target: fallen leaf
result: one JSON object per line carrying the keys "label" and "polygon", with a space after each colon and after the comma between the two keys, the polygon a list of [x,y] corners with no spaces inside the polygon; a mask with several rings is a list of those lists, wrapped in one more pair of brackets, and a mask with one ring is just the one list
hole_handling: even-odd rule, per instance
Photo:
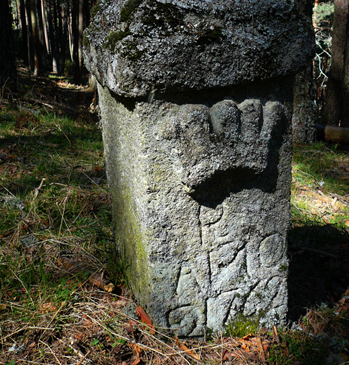
{"label": "fallen leaf", "polygon": [[136,344],[130,343],[128,344],[134,349],[136,353],[136,358],[137,356],[136,360],[130,365],[137,365],[140,361],[141,348]]}
{"label": "fallen leaf", "polygon": [[6,304],[0,304],[0,310],[2,310],[6,309]]}
{"label": "fallen leaf", "polygon": [[248,345],[246,344],[248,343],[243,343],[241,346],[241,348],[245,350],[247,352],[251,351],[250,350]]}
{"label": "fallen leaf", "polygon": [[182,343],[181,343],[177,337],[176,338],[176,342],[179,348],[184,351],[191,357],[197,361],[201,363],[203,363],[202,362],[199,356],[192,350],[191,350]]}
{"label": "fallen leaf", "polygon": [[51,302],[47,303],[46,303],[42,305],[39,309],[39,310],[41,313],[45,313],[54,312],[58,310],[58,309],[57,305],[56,305]]}
{"label": "fallen leaf", "polygon": [[113,285],[115,284],[110,283],[106,285],[103,287],[104,290],[110,293],[113,292],[115,286]]}
{"label": "fallen leaf", "polygon": [[141,321],[147,324],[151,333],[154,334],[155,334],[155,329],[152,325],[152,322],[150,318],[142,308],[141,306],[138,306],[136,312],[139,317],[140,317]]}
{"label": "fallen leaf", "polygon": [[232,353],[230,351],[226,350],[224,350],[222,358],[222,361],[226,361],[231,359],[232,355]]}
{"label": "fallen leaf", "polygon": [[113,307],[120,308],[125,306],[125,304],[126,306],[128,302],[126,300],[120,299],[122,300],[119,300],[115,302],[113,302],[111,303]]}
{"label": "fallen leaf", "polygon": [[265,361],[265,354],[261,339],[258,337],[256,340],[260,353],[261,356],[263,361]]}
{"label": "fallen leaf", "polygon": [[240,350],[234,351],[232,354],[232,356],[239,358],[245,358],[253,360],[258,360],[258,359],[255,355],[248,353],[245,351],[241,349]]}
{"label": "fallen leaf", "polygon": [[133,348],[135,351],[138,358],[139,358],[139,357],[141,353],[141,349],[138,345],[133,343],[129,343],[130,346],[133,347]]}

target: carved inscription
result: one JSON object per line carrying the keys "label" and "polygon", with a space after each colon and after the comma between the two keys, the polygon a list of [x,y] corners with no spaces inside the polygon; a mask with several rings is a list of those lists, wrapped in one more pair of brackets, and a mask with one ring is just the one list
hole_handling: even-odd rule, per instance
{"label": "carved inscription", "polygon": [[[282,265],[287,266],[284,232],[271,222],[275,213],[274,193],[276,186],[271,184],[264,176],[277,166],[278,155],[270,146],[277,143],[284,118],[283,106],[277,102],[268,102],[263,106],[261,100],[249,99],[239,104],[231,100],[225,100],[208,108],[202,105],[186,105],[178,109],[174,115],[170,113],[165,116],[162,129],[171,145],[174,170],[187,192],[199,205],[197,218],[200,238],[200,253],[193,256],[190,252],[197,252],[197,248],[188,243],[187,252],[187,262],[181,267],[176,290],[177,304],[169,313],[168,322],[171,327],[179,329],[179,333],[194,336],[201,332],[205,326],[216,330],[221,328],[239,312],[247,316],[259,317],[270,309],[279,294],[280,288],[285,295],[285,275],[279,270]],[[286,305],[284,296],[281,305]]]}

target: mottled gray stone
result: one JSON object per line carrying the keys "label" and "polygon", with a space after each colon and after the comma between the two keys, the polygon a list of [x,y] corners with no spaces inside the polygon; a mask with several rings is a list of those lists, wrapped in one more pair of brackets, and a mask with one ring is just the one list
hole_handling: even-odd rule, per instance
{"label": "mottled gray stone", "polygon": [[[287,311],[287,233],[290,217],[289,211],[292,148],[290,123],[292,111],[293,76],[312,54],[312,35],[308,25],[298,12],[294,1],[237,1],[151,0],[115,1],[100,1],[91,27],[87,32],[84,52],[88,68],[97,78],[109,185],[112,197],[116,245],[130,284],[137,299],[158,326],[173,329],[180,336],[202,336],[208,327],[217,332],[237,316],[257,318],[261,325],[283,324]],[[114,34],[119,41],[110,45],[110,31],[123,32]],[[136,5],[126,18],[125,10],[130,3]],[[129,47],[130,54],[125,51],[129,42],[134,42],[136,48]]]}
{"label": "mottled gray stone", "polygon": [[84,48],[85,62],[89,70],[96,76],[100,83],[119,95],[128,96],[147,96],[153,92],[168,92],[229,86],[235,84],[283,75],[294,74],[303,66],[313,51],[313,34],[310,22],[300,14],[295,0],[159,0],[100,0],[91,25],[85,33]]}

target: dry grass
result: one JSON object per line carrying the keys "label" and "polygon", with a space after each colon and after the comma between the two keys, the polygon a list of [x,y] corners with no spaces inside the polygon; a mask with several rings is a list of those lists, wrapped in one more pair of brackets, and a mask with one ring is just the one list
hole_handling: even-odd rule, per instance
{"label": "dry grass", "polygon": [[[101,134],[95,123],[94,115],[87,116],[88,103],[80,110],[73,109],[71,104],[65,104],[64,89],[58,89],[59,106],[51,102],[56,92],[51,81],[47,86],[42,79],[40,85],[30,87],[30,94],[25,97],[25,112],[12,109],[7,105],[0,105],[0,217],[0,364],[75,364],[213,364],[324,364],[329,354],[335,353],[343,359],[348,355],[349,313],[349,281],[348,188],[345,182],[348,172],[348,155],[327,146],[299,147],[295,149],[292,208],[293,224],[290,234],[290,316],[298,325],[297,332],[284,329],[262,330],[253,334],[245,333],[238,337],[228,336],[224,333],[208,335],[202,340],[176,340],[176,333],[166,328],[155,328],[155,332],[137,316],[137,305],[127,287],[122,268],[117,266],[113,242],[111,220],[111,204],[104,167]],[[54,115],[41,110],[43,103],[54,106]],[[27,100],[39,98],[35,115]],[[234,327],[227,332],[234,333]],[[321,337],[325,332],[329,337]]]}

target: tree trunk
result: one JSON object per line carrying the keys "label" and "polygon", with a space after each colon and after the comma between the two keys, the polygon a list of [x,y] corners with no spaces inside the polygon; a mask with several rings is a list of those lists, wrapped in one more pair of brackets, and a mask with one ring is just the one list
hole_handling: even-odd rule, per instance
{"label": "tree trunk", "polygon": [[59,25],[60,27],[61,41],[60,46],[61,44],[61,59],[60,70],[60,74],[64,74],[65,62],[66,53],[67,33],[67,23],[68,11],[67,6],[62,5],[61,10],[60,21]]}
{"label": "tree trunk", "polygon": [[31,16],[31,9],[32,5],[31,4],[33,0],[26,0],[26,11],[27,31],[27,45],[28,53],[29,69],[33,74],[34,72],[34,67],[35,69],[34,62],[34,57],[33,36],[33,28]]}
{"label": "tree trunk", "polygon": [[37,0],[32,0],[30,4],[30,16],[32,27],[33,44],[34,62],[34,76],[38,76],[40,75],[42,71],[40,68],[40,45],[38,27],[36,8],[36,4]]}
{"label": "tree trunk", "polygon": [[52,63],[52,72],[57,75],[58,71],[57,55],[56,48],[56,36],[57,32],[55,32],[55,27],[56,23],[52,21],[51,4],[51,0],[47,0],[47,15],[49,30],[50,47],[50,51]]}
{"label": "tree trunk", "polygon": [[73,5],[72,5],[69,10],[68,25],[68,32],[69,48],[69,52],[71,61],[74,62],[74,43],[73,24],[73,18],[74,14],[73,9]]}
{"label": "tree trunk", "polygon": [[334,15],[334,22],[332,48],[332,58],[327,87],[327,94],[322,117],[322,124],[346,127],[349,127],[349,29],[348,25],[349,13],[349,0],[335,0]]}
{"label": "tree trunk", "polygon": [[78,34],[79,30],[78,26],[79,12],[79,0],[73,0],[72,3],[72,23],[71,21],[72,29],[73,51],[74,71],[74,83],[78,82],[77,81],[77,77],[78,62],[78,39],[79,35]]}
{"label": "tree trunk", "polygon": [[16,62],[15,58],[13,37],[12,28],[12,17],[10,13],[9,5],[8,0],[2,0],[0,3],[0,66],[0,98],[3,97],[2,93],[5,89],[4,86],[15,88],[18,87],[16,83],[17,79]]}
{"label": "tree trunk", "polygon": [[45,0],[41,0],[41,12],[43,27],[43,34],[45,42],[46,54],[50,56],[51,56],[49,41],[48,34],[46,17],[46,13],[45,9],[46,7],[44,1]]}
{"label": "tree trunk", "polygon": [[75,70],[74,83],[78,85],[81,85],[82,81],[82,48],[83,26],[83,6],[84,0],[77,0],[78,4],[78,15],[77,20],[78,20],[77,24],[78,28],[76,44],[77,46],[77,51],[75,63]]}
{"label": "tree trunk", "polygon": [[293,135],[293,143],[304,143],[309,144],[314,143],[316,134],[316,109],[312,95],[312,83],[313,63],[311,59],[306,70],[301,71],[296,75],[294,88],[293,109],[292,121]]}
{"label": "tree trunk", "polygon": [[22,47],[23,61],[26,66],[30,65],[29,64],[28,59],[28,43],[27,36],[28,38],[27,31],[27,27],[26,16],[25,11],[26,13],[25,7],[24,0],[20,0],[20,15],[21,19],[22,39]]}
{"label": "tree trunk", "polygon": [[39,74],[42,75],[46,74],[46,68],[47,50],[45,42],[44,29],[44,20],[42,12],[42,0],[36,0],[36,9],[38,33],[38,42],[39,40],[38,48],[39,54],[38,52],[39,64]]}

